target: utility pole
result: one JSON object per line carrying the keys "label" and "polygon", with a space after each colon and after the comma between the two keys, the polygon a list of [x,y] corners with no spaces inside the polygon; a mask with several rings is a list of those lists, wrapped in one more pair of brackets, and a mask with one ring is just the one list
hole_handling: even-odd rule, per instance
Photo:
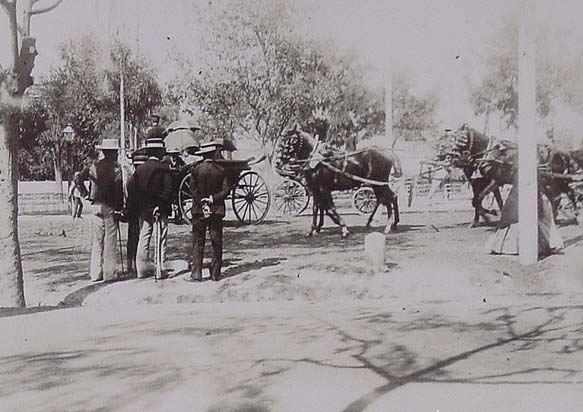
{"label": "utility pole", "polygon": [[535,136],[536,115],[535,96],[535,59],[534,26],[535,1],[523,0],[521,7],[521,15],[519,37],[519,84],[518,90],[519,126],[518,147],[519,167],[518,174],[519,196],[519,259],[521,264],[526,265],[538,262],[538,220],[537,193],[538,189],[537,174],[537,156]]}

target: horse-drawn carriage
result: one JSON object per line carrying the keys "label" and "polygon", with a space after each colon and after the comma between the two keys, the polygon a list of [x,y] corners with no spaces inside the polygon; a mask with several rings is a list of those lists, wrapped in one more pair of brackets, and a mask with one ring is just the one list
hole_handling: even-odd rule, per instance
{"label": "horse-drawn carriage", "polygon": [[[307,159],[296,159],[289,153],[291,148],[287,142],[276,146],[273,158],[273,166],[278,175],[282,177],[283,181],[274,188],[274,204],[276,212],[283,215],[297,216],[306,210],[310,203],[312,195],[308,187],[304,177],[303,170],[307,165]],[[359,214],[371,214],[376,208],[378,203],[375,193],[371,184],[362,183],[358,187],[349,190],[351,197],[352,205]],[[334,160],[334,154],[330,154],[324,161],[329,162]],[[336,153],[336,155],[343,156],[346,153]]]}
{"label": "horse-drawn carriage", "polygon": [[[337,212],[331,192],[353,190],[353,204],[362,213],[370,212],[367,225],[370,225],[377,209],[381,205],[386,206],[388,222],[385,231],[394,230],[399,220],[397,197],[390,187],[389,175],[394,174],[396,178],[402,174],[399,160],[392,151],[374,147],[347,152],[334,149],[321,144],[317,136],[295,127],[284,131],[275,146],[274,168],[284,180],[275,190],[276,206],[279,212],[291,214],[300,214],[308,205],[310,197],[313,197],[312,227],[308,235],[319,232],[323,224],[324,213],[342,228],[342,237],[346,236],[349,232],[343,220]],[[394,210],[394,222],[389,223]]]}
{"label": "horse-drawn carriage", "polygon": [[[231,205],[233,212],[239,221],[245,224],[257,224],[263,221],[268,214],[271,202],[270,192],[262,176],[252,169],[253,165],[263,160],[263,158],[256,160],[252,158],[244,160],[232,160],[222,159],[214,160],[226,169],[228,179],[232,188],[227,200]],[[182,148],[184,150],[167,150],[163,160],[170,166],[174,188],[172,200],[172,212],[171,221],[177,224],[185,223],[190,224],[192,216],[192,189],[190,185],[190,172],[192,167],[202,159],[193,156],[196,151],[196,146]],[[131,156],[144,155],[145,148],[134,150]]]}

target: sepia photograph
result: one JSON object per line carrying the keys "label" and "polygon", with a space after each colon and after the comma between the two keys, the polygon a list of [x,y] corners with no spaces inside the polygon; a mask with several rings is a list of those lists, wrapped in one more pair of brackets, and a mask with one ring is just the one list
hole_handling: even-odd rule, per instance
{"label": "sepia photograph", "polygon": [[569,0],[0,0],[0,412],[579,412],[583,408],[583,1]]}

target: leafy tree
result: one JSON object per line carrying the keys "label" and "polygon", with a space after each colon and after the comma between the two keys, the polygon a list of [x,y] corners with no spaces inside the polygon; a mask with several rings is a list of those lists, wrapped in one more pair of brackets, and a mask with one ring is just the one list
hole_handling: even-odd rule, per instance
{"label": "leafy tree", "polygon": [[[491,114],[498,114],[504,121],[507,128],[517,128],[518,114],[518,26],[515,20],[509,20],[494,40],[495,47],[491,48],[491,53],[487,56],[485,64],[486,72],[478,84],[472,87],[470,99],[475,114],[485,116],[487,120]],[[544,52],[544,48],[539,47],[536,59],[537,74],[536,79],[536,104],[538,114],[544,118],[550,113],[552,100],[556,91],[560,86],[560,80],[554,67],[554,63]]]}
{"label": "leafy tree", "polygon": [[437,127],[435,123],[435,113],[438,102],[437,96],[430,94],[423,96],[417,96],[411,92],[412,88],[412,81],[403,73],[397,73],[393,82],[393,126],[395,137],[406,141],[417,140],[426,140],[429,135],[433,134],[437,131]]}
{"label": "leafy tree", "polygon": [[63,0],[54,0],[49,3],[38,0],[0,0],[0,4],[8,19],[8,33],[11,43],[12,57],[7,70],[0,66],[0,208],[3,212],[0,216],[0,307],[13,306],[25,306],[24,289],[17,221],[18,201],[18,168],[17,163],[19,124],[19,114],[21,106],[21,99],[26,89],[33,81],[31,75],[36,54],[35,39],[30,36],[31,17],[48,12],[58,6]]}
{"label": "leafy tree", "polygon": [[[79,169],[84,162],[95,155],[94,146],[101,137],[108,136],[104,132],[111,123],[115,121],[115,109],[114,104],[107,94],[103,71],[99,69],[102,53],[98,44],[89,35],[66,43],[60,49],[60,64],[52,69],[47,79],[38,87],[39,103],[35,107],[38,116],[44,116],[46,128],[40,135],[28,135],[32,142],[24,142],[34,150],[28,152],[34,156],[40,147],[44,153],[51,153],[49,163],[46,154],[39,160],[54,167],[47,177],[55,179],[57,187],[62,187],[63,172],[68,172],[69,178],[73,171]],[[63,130],[67,124],[73,125],[75,132],[75,139],[68,144],[64,139]]]}
{"label": "leafy tree", "polygon": [[[240,0],[226,0],[198,13],[202,16],[199,26],[206,47],[194,61],[179,55],[177,62],[184,72],[168,87],[168,100],[185,111],[198,116],[208,135],[221,137],[246,136],[265,142],[275,139],[283,129],[295,121],[305,124],[314,109],[325,108],[330,116],[329,136],[342,139],[353,133],[377,133],[384,128],[384,114],[382,94],[370,88],[365,79],[365,72],[354,54],[341,53],[331,42],[317,41],[303,37],[294,30],[292,5],[285,1],[255,0],[251,3]],[[432,124],[435,99],[414,97],[404,89],[397,89],[399,105],[396,114],[400,121],[398,125],[409,138],[421,135],[423,130]]]}

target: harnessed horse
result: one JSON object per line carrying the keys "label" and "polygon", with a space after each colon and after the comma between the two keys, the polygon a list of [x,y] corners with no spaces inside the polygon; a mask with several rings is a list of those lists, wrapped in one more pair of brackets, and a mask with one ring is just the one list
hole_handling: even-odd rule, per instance
{"label": "harnessed horse", "polygon": [[[485,209],[482,205],[483,200],[488,193],[493,192],[496,201],[501,211],[503,203],[499,187],[502,183],[499,179],[505,177],[501,174],[497,172],[495,178],[490,172],[496,171],[495,168],[484,168],[490,148],[490,139],[481,133],[464,125],[454,133],[450,150],[454,157],[452,162],[453,166],[460,168],[470,183],[473,191],[473,198],[472,202],[475,212],[473,221],[470,227],[474,227],[478,225],[480,216],[489,221],[488,215],[496,215],[497,211]],[[480,176],[475,176],[478,170],[480,171]],[[490,166],[492,159],[490,156]]]}
{"label": "harnessed horse", "polygon": [[[566,194],[573,206],[575,217],[578,214],[577,207],[578,196],[570,185],[572,180],[566,175],[563,179],[560,175],[576,174],[581,166],[580,161],[576,158],[582,151],[578,150],[566,151],[559,150],[551,145],[545,144],[537,147],[539,159],[539,164],[545,165],[541,178],[541,184],[551,203],[553,212],[553,216],[556,220],[562,193]],[[545,169],[550,172],[550,175],[544,173]]]}
{"label": "harnessed horse", "polygon": [[[336,210],[332,197],[332,191],[353,189],[364,183],[370,183],[377,199],[377,204],[367,222],[367,228],[370,224],[380,204],[384,204],[387,209],[387,224],[385,228],[385,233],[396,230],[399,219],[397,196],[388,186],[389,175],[393,169],[395,177],[400,177],[402,173],[399,159],[391,152],[386,152],[373,148],[365,149],[350,153],[335,152],[322,154],[319,148],[319,141],[308,133],[296,128],[285,131],[282,135],[282,143],[287,149],[288,159],[302,165],[302,171],[308,187],[313,195],[313,204],[312,225],[308,236],[312,236],[315,232],[319,232],[323,224],[323,216],[325,212],[337,225],[342,227],[342,238],[349,233],[347,226]],[[390,224],[391,215],[394,208],[394,222]],[[320,217],[319,224],[317,220],[318,213]]]}

